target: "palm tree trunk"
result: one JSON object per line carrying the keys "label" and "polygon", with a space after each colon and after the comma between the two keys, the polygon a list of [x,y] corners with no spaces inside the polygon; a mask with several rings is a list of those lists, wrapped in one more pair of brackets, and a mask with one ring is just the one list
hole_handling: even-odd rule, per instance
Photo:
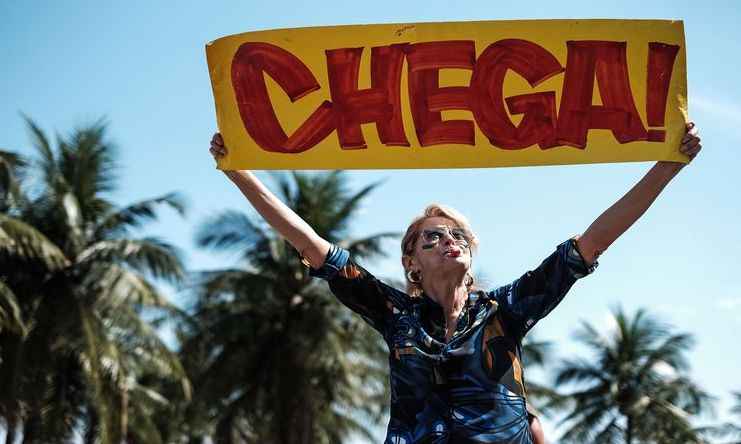
{"label": "palm tree trunk", "polygon": [[19,403],[17,402],[18,378],[20,374],[23,347],[24,343],[22,339],[15,340],[15,337],[11,337],[7,347],[8,351],[6,361],[2,366],[8,365],[9,372],[2,371],[2,373],[9,374],[9,376],[0,387],[5,393],[10,405],[10,411],[7,420],[7,425],[6,444],[14,444],[16,439],[19,425],[20,417],[18,413],[19,409]]}
{"label": "palm tree trunk", "polygon": [[94,444],[96,440],[98,433],[99,420],[97,412],[90,408],[88,415],[88,426],[84,438],[84,444]]}
{"label": "palm tree trunk", "polygon": [[128,430],[128,404],[129,396],[128,391],[125,387],[122,392],[121,403],[121,438],[122,442],[127,442]]}
{"label": "palm tree trunk", "polygon": [[234,444],[233,433],[234,422],[234,418],[230,415],[218,421],[215,437],[214,436],[214,441],[218,444]]}
{"label": "palm tree trunk", "polygon": [[7,423],[7,430],[5,442],[7,444],[15,444],[17,433],[18,425],[18,421],[16,413],[11,413],[8,418]]}
{"label": "palm tree trunk", "polygon": [[308,397],[304,397],[303,408],[298,412],[301,416],[302,429],[302,433],[301,444],[311,444],[313,441],[313,422],[314,412],[309,400],[308,401]]}
{"label": "palm tree trunk", "polygon": [[627,417],[626,438],[626,444],[632,444],[633,438],[633,419],[632,415],[628,415]]}
{"label": "palm tree trunk", "polygon": [[40,442],[41,434],[41,428],[42,426],[40,414],[37,409],[29,415],[28,419],[24,422],[23,439],[22,444],[32,444]]}

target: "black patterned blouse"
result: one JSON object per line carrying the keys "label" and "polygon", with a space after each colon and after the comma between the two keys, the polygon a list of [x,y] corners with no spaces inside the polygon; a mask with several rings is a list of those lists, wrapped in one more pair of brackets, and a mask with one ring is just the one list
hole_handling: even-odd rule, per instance
{"label": "black patterned blouse", "polygon": [[575,241],[571,239],[561,244],[536,269],[527,272],[512,283],[488,292],[478,291],[471,293],[459,317],[456,331],[449,342],[445,342],[443,309],[427,296],[413,297],[383,283],[350,259],[347,251],[333,245],[322,267],[310,274],[328,281],[331,290],[341,302],[360,315],[382,334],[389,348],[391,396],[390,416],[385,443],[401,444],[424,443],[532,443],[527,418],[521,361],[521,342],[525,334],[560,302],[576,280],[592,272],[597,264],[587,267],[575,246]]}

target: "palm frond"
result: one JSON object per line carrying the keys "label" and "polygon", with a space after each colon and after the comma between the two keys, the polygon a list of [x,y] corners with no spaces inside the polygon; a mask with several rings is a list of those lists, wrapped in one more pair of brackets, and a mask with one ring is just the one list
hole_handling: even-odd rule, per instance
{"label": "palm frond", "polygon": [[222,269],[224,270],[208,271],[197,273],[193,276],[193,288],[198,301],[208,303],[214,299],[225,297],[230,301],[235,300],[253,301],[257,303],[264,303],[265,294],[271,285],[275,284],[274,280],[261,273],[242,269]]}
{"label": "palm frond", "polygon": [[15,257],[25,261],[33,261],[42,263],[50,270],[57,270],[69,265],[69,261],[58,247],[46,238],[46,236],[31,226],[19,219],[0,214],[0,255]]}
{"label": "palm frond", "polygon": [[[116,314],[111,327],[111,339],[117,343],[122,365],[127,373],[145,374],[167,380],[177,381],[183,389],[184,398],[190,398],[190,383],[183,367],[176,353],[169,349],[155,329],[141,318],[138,312],[129,306],[121,306]],[[152,390],[135,382],[131,382],[142,390],[148,390],[149,395],[154,396]]]}
{"label": "palm frond", "polygon": [[540,341],[536,339],[532,332],[523,340],[522,354],[523,362],[527,369],[536,366],[542,366],[549,361],[552,354],[553,345],[551,341]]}
{"label": "palm frond", "polygon": [[57,161],[48,138],[38,125],[26,115],[22,114],[24,120],[31,136],[33,149],[35,149],[39,157],[37,161],[37,166],[41,171],[43,175],[43,179],[50,190],[60,191],[63,186],[63,180],[57,169]]}
{"label": "palm frond", "polygon": [[[141,429],[135,440],[146,436],[146,442],[155,442],[156,420],[173,406],[161,403],[173,385],[179,385],[183,392],[177,400],[188,400],[191,386],[177,355],[166,346],[156,330],[157,316],[183,320],[185,314],[173,304],[149,280],[153,278],[179,283],[185,271],[177,248],[156,238],[130,239],[130,232],[155,218],[156,206],[166,205],[182,213],[184,206],[181,197],[173,193],[118,208],[107,196],[116,186],[116,149],[106,136],[106,123],[103,119],[56,138],[56,147],[33,120],[24,116],[36,154],[28,170],[40,179],[29,195],[8,202],[6,193],[13,185],[11,173],[22,172],[24,160],[3,150],[0,154],[0,275],[0,311],[0,370],[8,363],[23,370],[10,379],[18,390],[3,390],[0,409],[23,407],[24,440],[38,442],[68,442],[74,431],[83,428],[86,442],[114,443],[127,439],[127,422]],[[10,329],[26,329],[25,337],[10,333]],[[22,347],[7,347],[10,339],[22,342]],[[1,380],[13,373],[4,372]]]}
{"label": "palm frond", "polygon": [[116,162],[117,152],[115,145],[106,139],[107,124],[106,119],[102,118],[97,121],[74,130],[66,137],[57,137],[59,149],[58,169],[76,196],[81,202],[84,209],[88,204],[97,200],[99,195],[112,191],[115,186],[117,166]]}
{"label": "palm frond", "polygon": [[[369,427],[357,418],[380,420],[389,394],[385,345],[371,327],[342,307],[323,285],[308,278],[306,270],[291,246],[261,223],[242,213],[231,211],[216,216],[199,229],[196,239],[199,246],[218,251],[241,252],[239,266],[195,274],[191,290],[196,299],[192,309],[193,319],[178,331],[182,340],[181,353],[194,382],[196,405],[210,420],[200,426],[204,435],[274,443],[289,430],[314,442],[341,443],[353,432],[370,438]],[[351,192],[343,172],[334,171],[324,174],[310,174],[299,172],[273,174],[278,196],[322,237],[349,249],[354,258],[363,260],[382,254],[381,241],[399,235],[391,232],[348,240],[350,225],[362,202],[378,184],[368,186],[355,193]]]}
{"label": "palm frond", "polygon": [[271,237],[265,230],[251,220],[246,214],[237,211],[229,210],[221,213],[203,223],[197,232],[196,237],[196,242],[198,246],[211,249],[215,251],[228,251],[226,252],[250,250],[254,248],[256,244],[262,242]]}
{"label": "palm frond", "polygon": [[577,330],[573,334],[574,339],[586,345],[595,352],[600,353],[611,349],[610,339],[606,334],[599,331],[593,326],[583,321],[581,321]]}
{"label": "palm frond", "polygon": [[88,264],[116,262],[128,265],[138,271],[150,274],[156,278],[163,279],[177,284],[184,278],[184,267],[178,250],[172,245],[154,237],[148,237],[141,239],[119,239],[98,241],[88,247],[80,253],[77,259],[82,264]]}
{"label": "palm frond", "polygon": [[66,251],[70,251],[77,253],[85,243],[83,236],[84,224],[82,209],[77,196],[70,192],[65,192],[62,196],[60,209],[66,225],[68,234],[66,237],[67,245]]}
{"label": "palm frond", "polygon": [[19,154],[10,151],[0,150],[0,212],[6,211],[11,202],[17,202],[23,199],[20,183],[21,177],[27,165],[27,161]]}
{"label": "palm frond", "polygon": [[173,304],[153,285],[143,276],[135,271],[116,264],[103,267],[98,267],[87,276],[85,280],[81,283],[80,287],[86,289],[86,295],[96,295],[95,304],[100,310],[104,310],[114,316],[119,308],[125,306],[160,309],[179,319],[185,318],[186,314],[179,308]]}
{"label": "palm frond", "polygon": [[734,399],[734,405],[731,409],[731,413],[741,416],[741,391],[737,392],[732,392],[732,395]]}
{"label": "palm frond", "polygon": [[341,205],[333,215],[329,222],[329,226],[336,227],[341,227],[353,218],[360,208],[362,201],[368,197],[368,195],[383,183],[383,181],[378,181],[364,187],[356,193],[341,202]]}
{"label": "palm frond", "polygon": [[340,246],[344,247],[350,252],[351,256],[360,260],[364,260],[376,257],[383,257],[388,255],[382,247],[383,241],[387,239],[396,239],[400,237],[402,233],[394,232],[386,232],[359,239],[352,239],[340,242]]}
{"label": "palm frond", "polygon": [[99,436],[101,444],[111,444],[116,441],[113,436],[114,420],[111,412],[114,408],[111,404],[111,400],[106,394],[105,374],[111,371],[110,365],[114,363],[110,359],[104,362],[101,357],[106,354],[111,355],[112,347],[104,340],[105,334],[101,332],[102,328],[97,320],[83,307],[75,307],[79,312],[85,352],[81,355],[82,361],[81,363],[91,390],[91,394],[95,400],[94,406],[98,419]]}
{"label": "palm frond", "polygon": [[649,352],[641,371],[647,371],[660,362],[665,363],[675,369],[680,370],[687,369],[688,363],[684,356],[683,351],[691,348],[694,344],[694,340],[692,336],[688,334],[675,334],[668,337],[660,344]]}
{"label": "palm frond", "polygon": [[594,365],[594,363],[585,359],[564,359],[559,367],[557,371],[555,380],[557,385],[576,383],[580,383],[590,381],[606,382],[608,379],[602,370]]}
{"label": "palm frond", "polygon": [[616,328],[608,334],[603,334],[590,324],[583,323],[576,336],[579,341],[589,346],[594,356],[590,360],[575,358],[563,360],[556,375],[556,385],[576,385],[578,389],[565,395],[572,400],[564,420],[570,426],[562,439],[567,442],[613,442],[632,439],[636,442],[703,442],[699,432],[691,427],[690,418],[694,415],[712,410],[712,398],[687,377],[688,365],[685,353],[694,343],[690,334],[672,332],[672,327],[659,321],[644,310],[639,310],[630,316],[619,307],[612,310]]}
{"label": "palm frond", "polygon": [[160,206],[168,206],[182,216],[185,212],[186,205],[183,197],[177,193],[169,193],[159,197],[145,200],[127,206],[119,210],[113,211],[104,217],[97,228],[93,239],[100,240],[121,234],[132,228],[140,228],[145,222],[154,221],[157,217],[156,209]]}
{"label": "palm frond", "polygon": [[0,334],[5,329],[22,336],[27,335],[27,328],[23,320],[19,306],[13,291],[7,286],[2,278],[0,278]]}

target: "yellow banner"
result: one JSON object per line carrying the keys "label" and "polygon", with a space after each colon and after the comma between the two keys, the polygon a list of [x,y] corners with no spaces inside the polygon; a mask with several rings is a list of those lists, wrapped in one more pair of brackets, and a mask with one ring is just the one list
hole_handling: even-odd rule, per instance
{"label": "yellow banner", "polygon": [[221,38],[205,46],[215,100],[218,125],[230,154],[219,162],[220,169],[347,169],[398,168],[460,168],[660,160],[687,161],[678,151],[686,116],[686,55],[682,21],[634,20],[535,20],[392,24],[322,27],[258,31]]}

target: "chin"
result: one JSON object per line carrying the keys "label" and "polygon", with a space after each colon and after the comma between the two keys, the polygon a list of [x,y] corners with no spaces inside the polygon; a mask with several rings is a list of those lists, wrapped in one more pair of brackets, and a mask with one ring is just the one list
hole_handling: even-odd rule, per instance
{"label": "chin", "polygon": [[441,272],[462,271],[469,271],[470,265],[467,259],[462,257],[458,258],[449,258],[440,265],[439,269]]}

